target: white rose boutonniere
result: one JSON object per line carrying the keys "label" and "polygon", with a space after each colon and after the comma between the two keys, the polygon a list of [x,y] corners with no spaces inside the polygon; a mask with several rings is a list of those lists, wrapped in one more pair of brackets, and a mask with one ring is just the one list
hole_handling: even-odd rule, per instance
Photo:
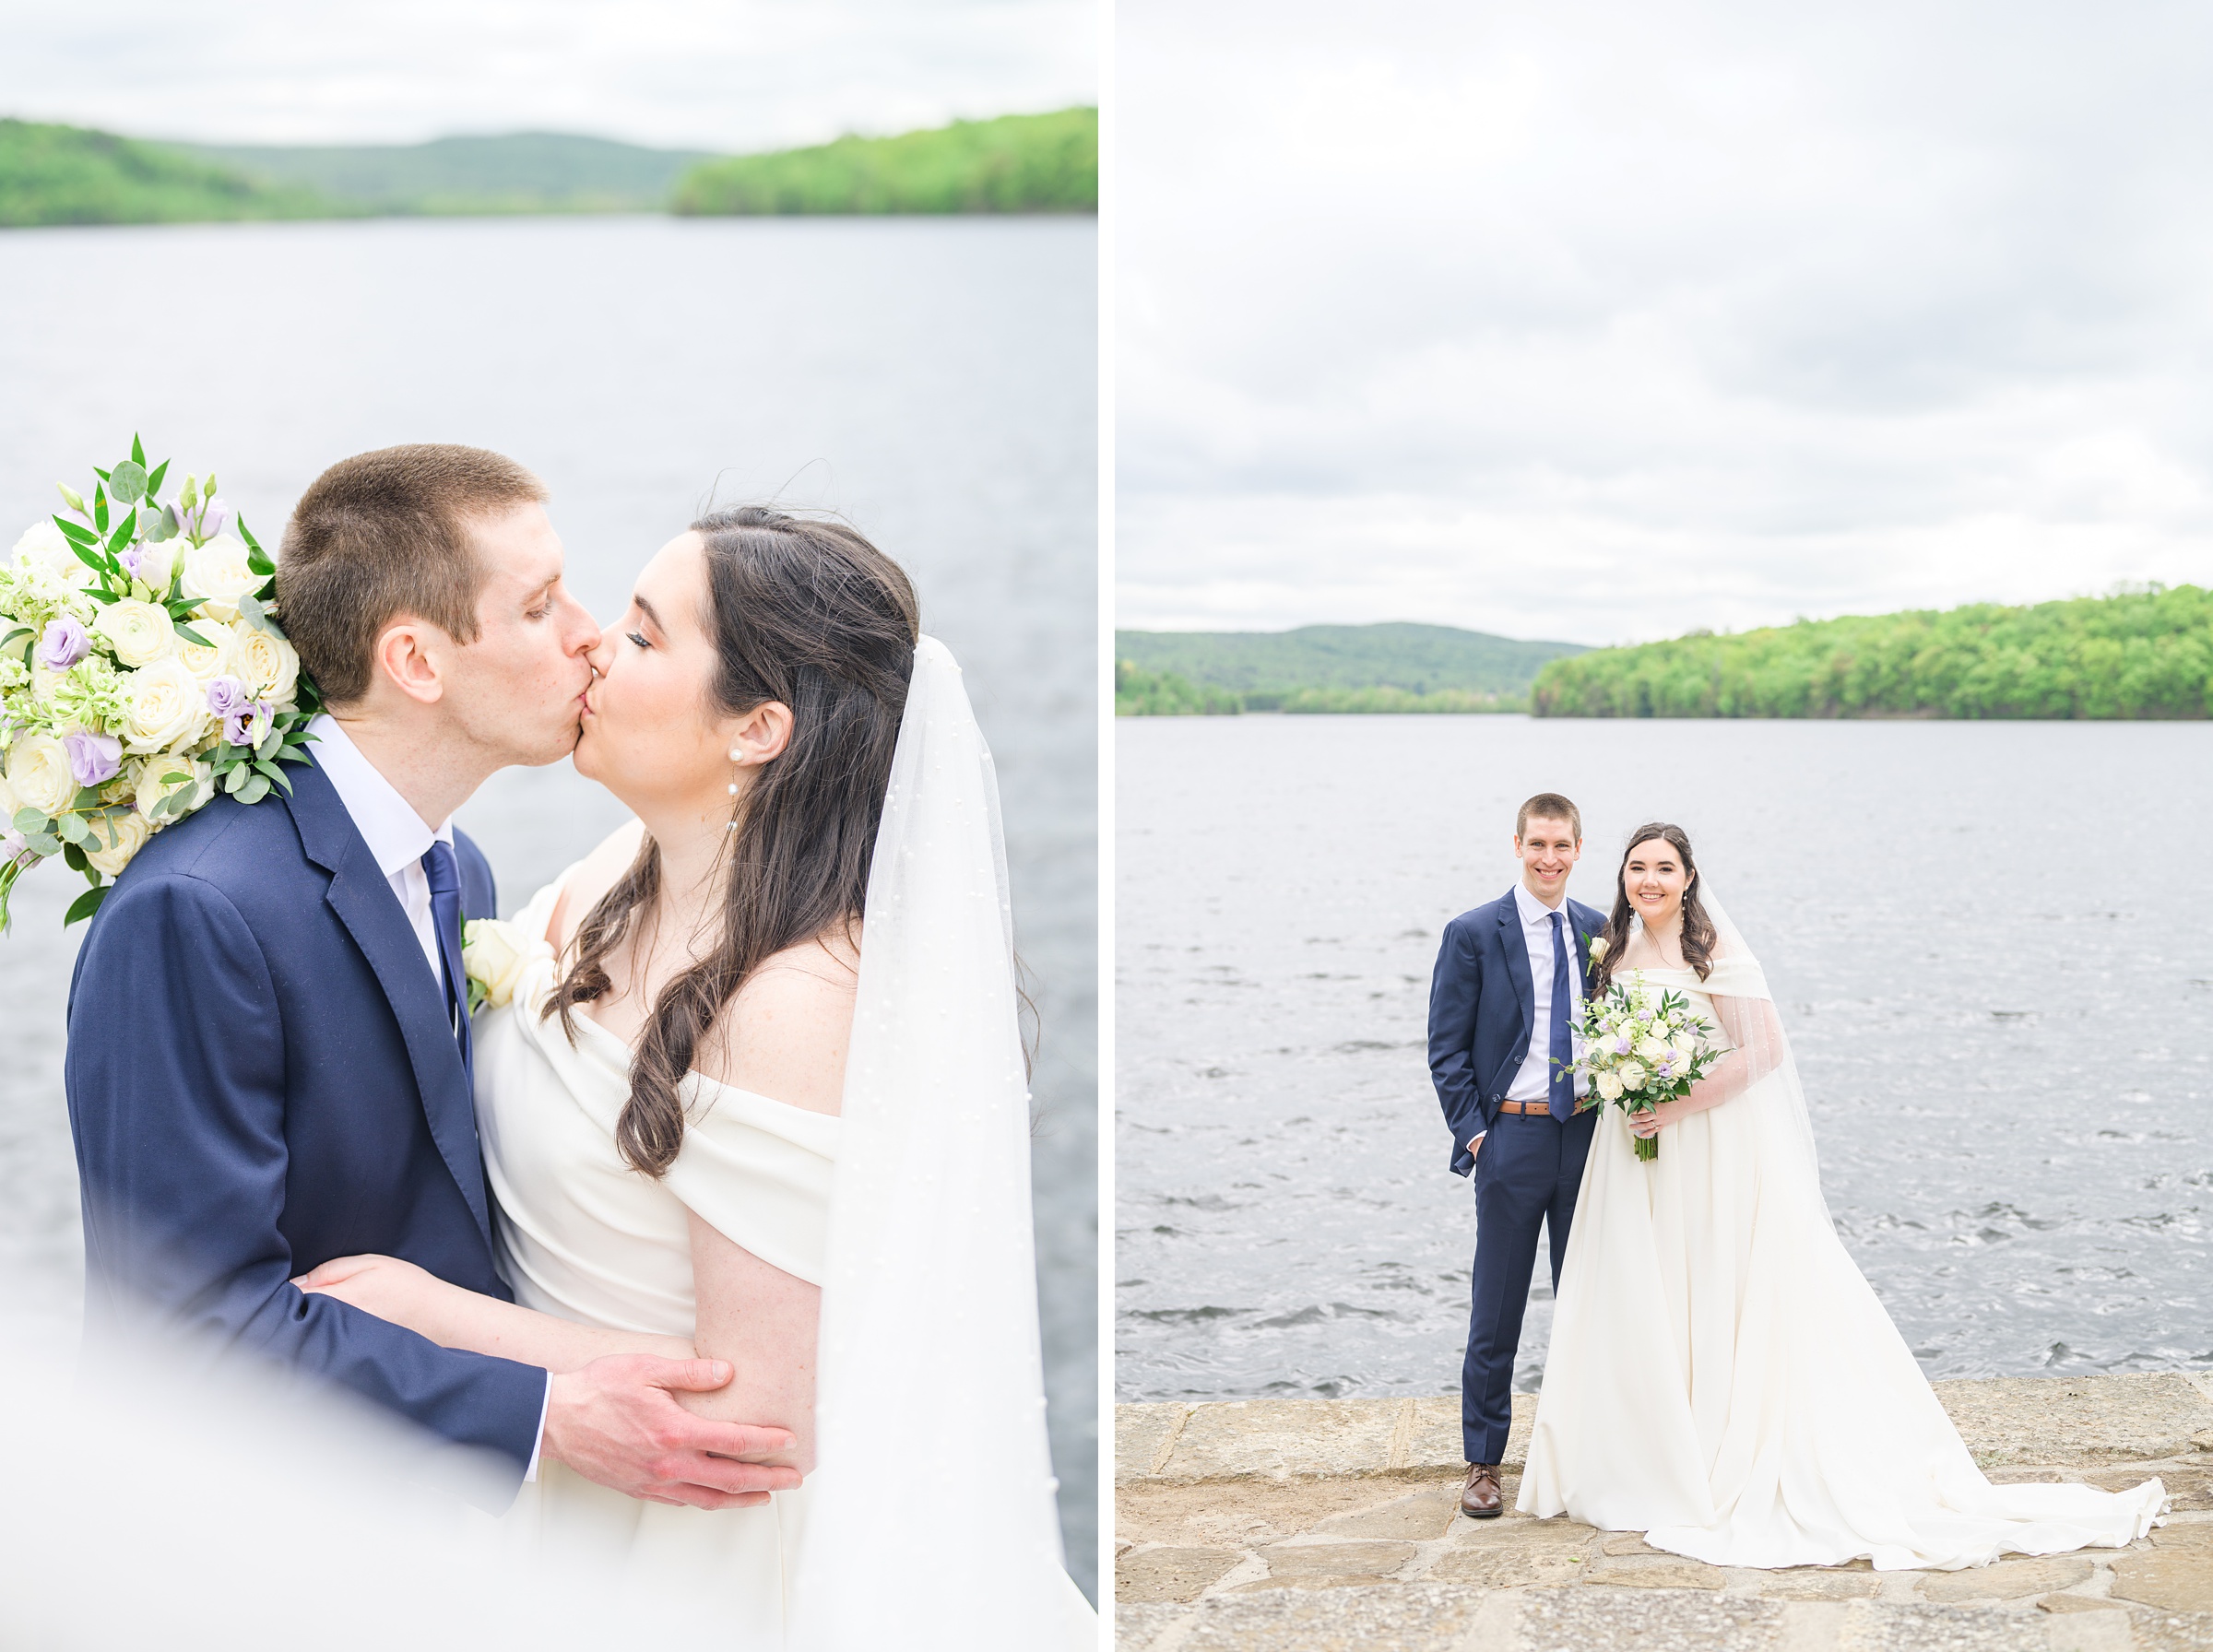
{"label": "white rose boutonniere", "polygon": [[503,1008],[510,1003],[533,950],[516,926],[497,919],[477,919],[464,925],[464,961],[472,1014],[480,1009]]}
{"label": "white rose boutonniere", "polygon": [[1590,961],[1593,965],[1602,962],[1607,950],[1607,944],[1603,936],[1592,936],[1586,938]]}

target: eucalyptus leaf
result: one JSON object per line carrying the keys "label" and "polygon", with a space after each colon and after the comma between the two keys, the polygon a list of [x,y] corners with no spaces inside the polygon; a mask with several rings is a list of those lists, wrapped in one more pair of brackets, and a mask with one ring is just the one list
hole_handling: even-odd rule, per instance
{"label": "eucalyptus leaf", "polygon": [[180,523],[173,506],[163,504],[159,516],[148,529],[147,538],[148,543],[163,543],[177,537],[180,531]]}
{"label": "eucalyptus leaf", "polygon": [[104,885],[85,891],[69,908],[65,917],[65,928],[92,916],[101,907],[112,885]]}
{"label": "eucalyptus leaf", "polygon": [[268,760],[283,743],[283,730],[273,726],[255,748],[256,759]]}
{"label": "eucalyptus leaf", "polygon": [[80,816],[73,813],[59,817],[56,823],[60,835],[73,844],[81,845],[92,840],[92,833]]}
{"label": "eucalyptus leaf", "polygon": [[45,833],[35,833],[26,835],[25,846],[29,851],[42,857],[52,856],[61,852],[63,845],[62,841],[56,836]]}
{"label": "eucalyptus leaf", "polygon": [[136,460],[126,460],[116,466],[111,476],[110,486],[118,503],[134,504],[145,495],[148,476],[143,465]]}
{"label": "eucalyptus leaf", "polygon": [[22,807],[15,812],[11,823],[17,831],[29,835],[41,833],[47,831],[49,824],[47,817],[35,808]]}
{"label": "eucalyptus leaf", "polygon": [[250,772],[243,767],[231,767],[225,776],[222,789],[228,795],[237,795],[247,782]]}
{"label": "eucalyptus leaf", "polygon": [[260,599],[254,593],[245,593],[239,597],[237,606],[241,616],[256,628],[269,634],[280,636],[274,623],[267,616]]}
{"label": "eucalyptus leaf", "polygon": [[80,812],[101,808],[101,800],[99,787],[81,787],[77,793],[71,807]]}
{"label": "eucalyptus leaf", "polygon": [[271,788],[271,782],[265,776],[254,773],[236,793],[240,802],[248,805],[256,803],[266,796]]}

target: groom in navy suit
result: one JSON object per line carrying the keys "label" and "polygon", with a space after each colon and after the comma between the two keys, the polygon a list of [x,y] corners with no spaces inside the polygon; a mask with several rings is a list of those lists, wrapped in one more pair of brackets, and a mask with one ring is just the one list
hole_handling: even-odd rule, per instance
{"label": "groom in navy suit", "polygon": [[726,1385],[725,1363],[613,1356],[564,1374],[442,1346],[291,1280],[330,1258],[373,1252],[401,1257],[467,1290],[504,1299],[477,1132],[462,923],[495,913],[491,869],[450,816],[498,768],[558,761],[574,746],[598,628],[562,585],[562,555],[536,478],[509,459],[470,448],[416,445],[359,455],[329,469],[301,499],[286,533],[277,577],[284,627],[330,710],[314,723],[314,766],[288,769],[292,786],[249,807],[223,796],[152,838],[126,867],[93,921],[73,976],[65,1080],[82,1184],[89,1323],[160,1325],[345,1387],[495,1465],[511,1492],[550,1457],[631,1495],[714,1509],[798,1483],[791,1470],[737,1460],[782,1449],[788,1434],[695,1418],[673,1396]]}
{"label": "groom in navy suit", "polygon": [[1462,1439],[1469,1469],[1460,1504],[1470,1516],[1488,1519],[1503,1512],[1499,1472],[1511,1422],[1511,1379],[1542,1225],[1549,1231],[1552,1278],[1556,1291],[1595,1114],[1577,1110],[1588,1085],[1561,1064],[1573,1056],[1570,1030],[1588,979],[1590,940],[1604,929],[1605,915],[1566,898],[1566,886],[1582,844],[1580,811],[1564,796],[1547,792],[1528,799],[1518,813],[1513,844],[1522,878],[1505,896],[1455,917],[1446,927],[1433,977],[1428,1043],[1430,1070],[1452,1139],[1451,1170],[1473,1177],[1477,1212],[1470,1329],[1462,1376]]}

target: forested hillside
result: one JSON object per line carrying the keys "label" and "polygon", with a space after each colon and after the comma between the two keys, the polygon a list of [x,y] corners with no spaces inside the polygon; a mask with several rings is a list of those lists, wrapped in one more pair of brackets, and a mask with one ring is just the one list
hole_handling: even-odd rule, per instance
{"label": "forested hillside", "polygon": [[1097,111],[1082,108],[1038,115],[1014,115],[879,138],[846,136],[828,145],[709,161],[692,171],[678,184],[672,209],[691,215],[829,215],[1094,212],[1097,205]]}
{"label": "forested hillside", "polygon": [[2198,718],[2213,714],[2213,592],[2186,584],[2021,607],[1988,605],[1811,621],[1727,635],[1699,633],[1666,642],[1592,652],[1546,665],[1531,691],[1532,711],[1540,715],[1699,717]]}

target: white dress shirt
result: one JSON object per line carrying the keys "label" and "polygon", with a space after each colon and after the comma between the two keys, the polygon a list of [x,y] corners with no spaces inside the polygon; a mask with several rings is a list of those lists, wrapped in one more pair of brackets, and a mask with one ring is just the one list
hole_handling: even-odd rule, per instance
{"label": "white dress shirt", "polygon": [[[1513,891],[1528,956],[1533,985],[1533,1024],[1529,1049],[1507,1092],[1507,1099],[1526,1103],[1545,1101],[1549,1095],[1553,1055],[1550,1013],[1554,974],[1552,917],[1556,909],[1547,906],[1519,881]],[[1558,911],[1562,926],[1561,940],[1569,962],[1570,1018],[1583,996],[1573,921],[1564,896]],[[1579,1072],[1574,1079],[1574,1092],[1579,1098],[1588,1094],[1588,1080]],[[1561,1059],[1572,1059],[1572,1051],[1560,1051]],[[1480,1132],[1471,1139],[1471,1146],[1487,1132]]]}
{"label": "white dress shirt", "polygon": [[[435,841],[454,847],[451,819],[433,831],[384,774],[358,749],[338,722],[325,713],[312,721],[309,731],[315,740],[312,752],[314,764],[323,771],[388,882],[420,944],[434,985],[444,993],[444,968],[432,914],[430,886],[420,860]],[[538,1436],[524,1480],[536,1481],[551,1381],[549,1371]]]}

